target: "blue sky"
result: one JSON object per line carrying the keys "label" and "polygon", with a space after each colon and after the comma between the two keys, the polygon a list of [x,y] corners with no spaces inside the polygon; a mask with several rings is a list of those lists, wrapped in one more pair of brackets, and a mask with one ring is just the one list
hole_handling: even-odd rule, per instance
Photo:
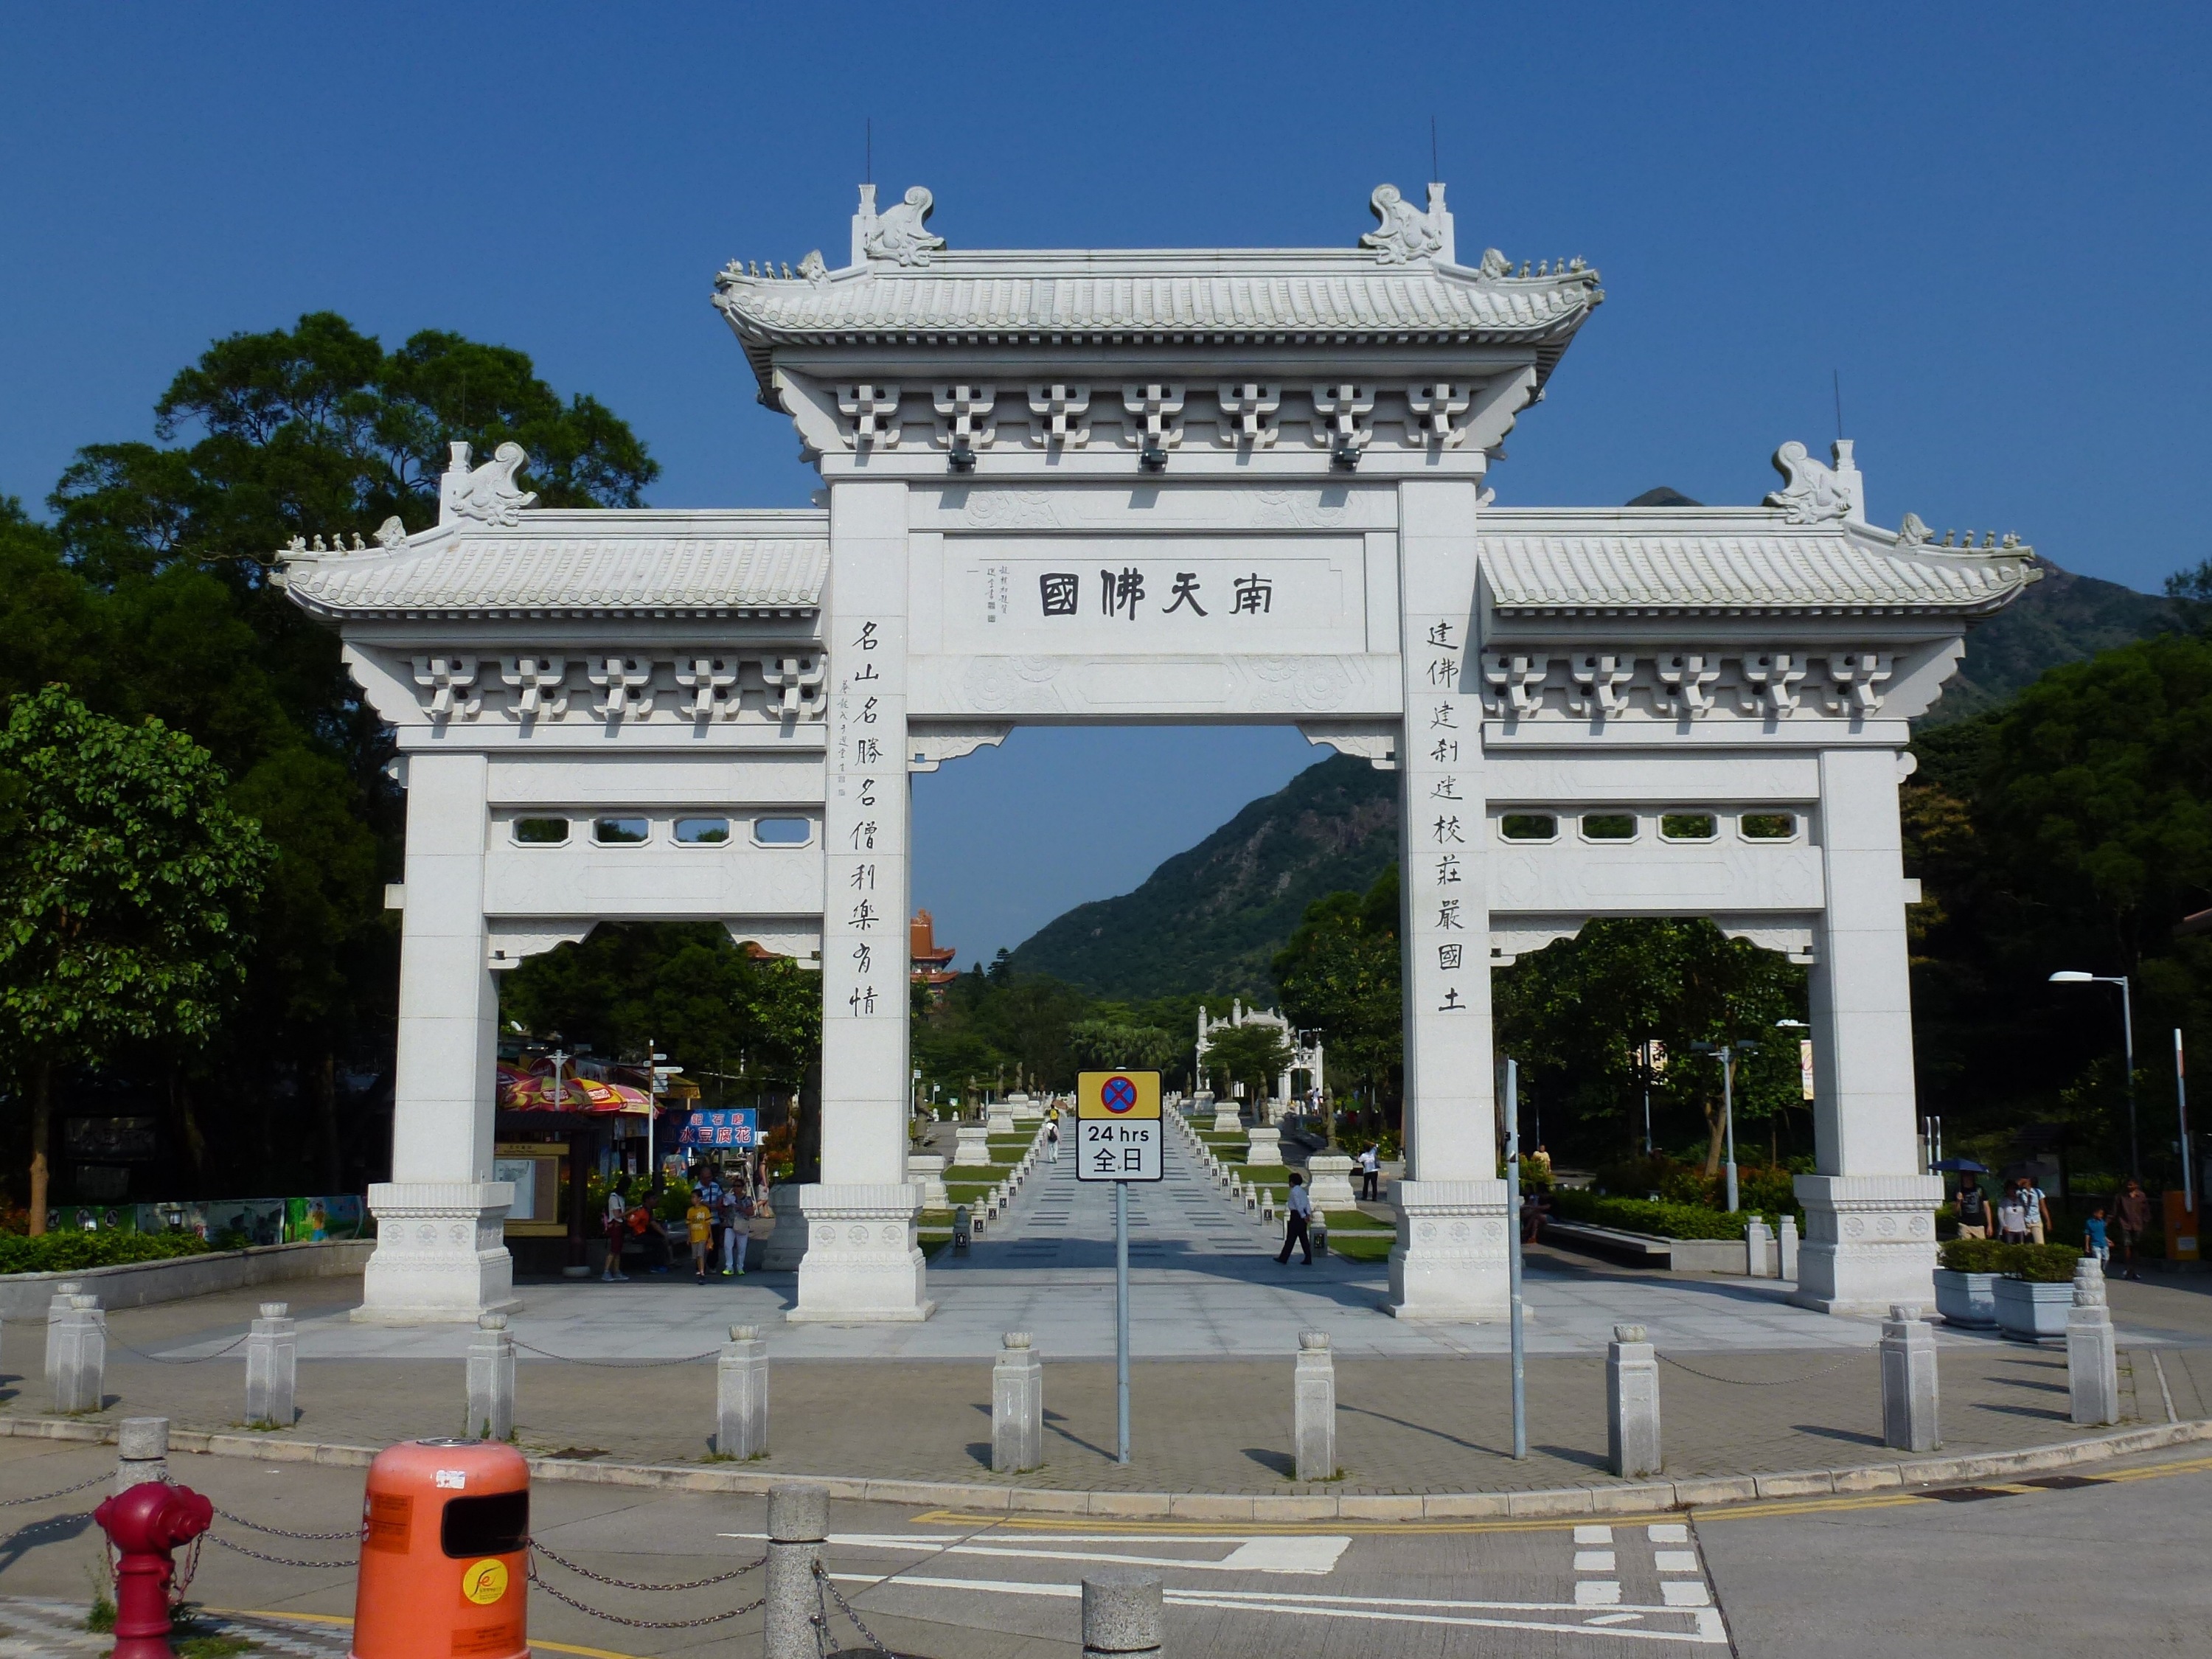
{"label": "blue sky", "polygon": [[[657,506],[794,504],[811,486],[787,423],[757,407],[740,354],[708,305],[712,272],[729,258],[841,257],[871,118],[878,180],[935,190],[934,228],[959,246],[1348,245],[1368,226],[1370,187],[1428,178],[1431,115],[1462,249],[1590,260],[1609,295],[1492,477],[1505,502],[1613,503],[1660,483],[1710,501],[1755,501],[1779,441],[1833,436],[1832,372],[1877,519],[2017,531],[2063,565],[2145,587],[2210,554],[2195,491],[2207,447],[2207,9],[2200,6],[1207,5],[1164,6],[8,6],[0,23],[0,490],[40,501],[76,444],[148,434],[151,402],[210,338],[331,307],[390,341],[434,325],[519,347],[563,391],[591,391],[633,422],[665,465]],[[967,958],[1019,939],[1071,902],[1119,891],[1316,757],[1293,732],[1034,731],[917,782],[917,893]],[[1101,811],[1109,782],[1139,807]]]}

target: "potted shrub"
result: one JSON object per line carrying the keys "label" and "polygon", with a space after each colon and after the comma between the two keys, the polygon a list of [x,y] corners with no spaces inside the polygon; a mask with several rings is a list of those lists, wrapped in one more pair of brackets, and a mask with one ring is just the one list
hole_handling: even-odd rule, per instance
{"label": "potted shrub", "polygon": [[2002,1275],[1992,1286],[1998,1326],[2005,1337],[2052,1346],[2063,1344],[2068,1312],[2072,1304],[2072,1279],[2081,1252],[2069,1244],[2001,1245]]}
{"label": "potted shrub", "polygon": [[1970,1328],[1995,1329],[1998,1322],[1994,1288],[2002,1271],[2001,1254],[2007,1247],[1997,1241],[1967,1238],[1950,1240],[1940,1250],[1941,1265],[1934,1275],[1936,1310],[1948,1324]]}

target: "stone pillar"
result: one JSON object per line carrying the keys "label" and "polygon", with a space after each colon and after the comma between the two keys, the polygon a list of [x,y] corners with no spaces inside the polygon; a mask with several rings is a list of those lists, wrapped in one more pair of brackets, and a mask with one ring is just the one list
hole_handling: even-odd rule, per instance
{"label": "stone pillar", "polygon": [[1410,480],[1400,484],[1400,630],[1405,714],[1399,749],[1406,1174],[1392,1190],[1399,1234],[1390,1255],[1388,1310],[1402,1319],[1492,1320],[1508,1313],[1505,1184],[1497,1173],[1488,902],[1488,835],[1480,665],[1469,629],[1475,592],[1479,478]]}
{"label": "stone pillar", "polygon": [[984,1126],[963,1126],[956,1128],[956,1152],[952,1161],[954,1168],[988,1166],[992,1160],[988,1143],[988,1131]]}
{"label": "stone pillar", "polygon": [[2080,1426],[2114,1425],[2120,1421],[2116,1342],[2100,1263],[2093,1256],[2084,1256],[2076,1264],[2074,1283],[2074,1304],[2069,1312],[2066,1332],[2071,1421]]}
{"label": "stone pillar", "polygon": [[1043,1462],[1043,1409],[1042,1364],[1029,1333],[1009,1333],[1002,1337],[1003,1348],[993,1369],[992,1466],[995,1473],[1012,1474],[1036,1468]]}
{"label": "stone pillar", "polygon": [[1250,1131],[1246,1160],[1247,1167],[1281,1167],[1284,1162],[1280,1149],[1281,1129],[1276,1127],[1255,1127]]}
{"label": "stone pillar", "polygon": [[1638,1478],[1658,1474],[1662,1468],[1660,1401],[1656,1351],[1642,1325],[1615,1325],[1607,1358],[1609,1468],[1616,1476]]}
{"label": "stone pillar", "polygon": [[488,1313],[478,1316],[477,1333],[471,1342],[466,1358],[467,1415],[463,1437],[507,1441],[513,1434],[515,1398],[515,1348],[505,1314]]}
{"label": "stone pillar", "polygon": [[823,969],[822,1181],[800,1194],[809,1229],[792,1321],[918,1322],[932,1311],[916,1231],[917,1198],[905,1175],[906,1121],[910,1109],[908,960],[910,793],[907,736],[908,624],[907,487],[898,483],[842,479],[830,484],[831,556],[823,623],[830,689],[827,727]]}
{"label": "stone pillar", "polygon": [[1747,1275],[1752,1277],[1771,1277],[1772,1237],[1762,1218],[1754,1216],[1746,1222]]}
{"label": "stone pillar", "polygon": [[96,1412],[104,1406],[105,1314],[94,1295],[71,1295],[58,1327],[49,1327],[59,1335],[51,1365],[50,1383],[52,1410],[64,1413]]}
{"label": "stone pillar", "polygon": [[1147,1659],[1162,1652],[1164,1577],[1159,1572],[1129,1568],[1103,1569],[1082,1579],[1082,1634],[1084,1659]]}
{"label": "stone pillar", "polygon": [[1294,1447],[1296,1478],[1302,1482],[1334,1480],[1338,1471],[1336,1448],[1336,1382],[1328,1334],[1310,1330],[1300,1332],[1294,1380]]}
{"label": "stone pillar", "polygon": [[1782,1279],[1794,1284],[1798,1279],[1800,1242],[1795,1215],[1785,1212],[1781,1217],[1778,1245],[1778,1273]]}
{"label": "stone pillar", "polygon": [[1340,1154],[1316,1154],[1310,1157],[1307,1168],[1311,1198],[1316,1212],[1351,1209],[1358,1200],[1350,1178],[1354,1160]]}
{"label": "stone pillar", "polygon": [[1010,1137],[1020,1133],[1012,1102],[1005,1098],[988,1103],[984,1127],[986,1137]]}
{"label": "stone pillar", "polygon": [[798,1185],[781,1184],[770,1187],[769,1197],[772,1222],[769,1236],[763,1240],[760,1272],[796,1272],[804,1256],[806,1241],[806,1222],[800,1206],[800,1195],[805,1189]]}
{"label": "stone pillar", "polygon": [[296,1417],[296,1339],[295,1322],[289,1316],[289,1304],[279,1301],[259,1304],[259,1316],[252,1322],[246,1349],[246,1420],[248,1425],[289,1429]]}
{"label": "stone pillar", "polygon": [[1799,1176],[1793,1184],[1808,1217],[1795,1301],[1830,1312],[1870,1313],[1896,1303],[1930,1305],[1936,1261],[1933,1212],[1942,1198],[1942,1180],[1919,1172],[1898,788],[1905,762],[1889,746],[1821,750],[1819,848],[1826,903],[1815,927],[1809,988],[1814,1071],[1817,1174]]}
{"label": "stone pillar", "polygon": [[73,1298],[82,1292],[82,1282],[65,1281],[58,1285],[49,1297],[46,1316],[44,1362],[44,1376],[50,1400],[54,1397],[58,1387],[58,1367],[62,1345],[62,1333],[74,1304]]}
{"label": "stone pillar", "polygon": [[1218,1134],[1231,1134],[1242,1132],[1243,1127],[1238,1104],[1233,1095],[1224,1095],[1212,1102],[1212,1117],[1210,1132]]}
{"label": "stone pillar", "polygon": [[908,1155],[907,1164],[909,1183],[920,1188],[920,1206],[925,1211],[943,1211],[950,1206],[944,1176],[945,1160],[942,1155]]}
{"label": "stone pillar", "polygon": [[823,1651],[813,1621],[823,1600],[813,1577],[826,1540],[828,1506],[827,1489],[819,1486],[793,1484],[772,1486],[769,1498],[763,1651],[766,1659],[818,1659]]}
{"label": "stone pillar", "polygon": [[1895,1304],[1883,1323],[1881,1350],[1884,1443],[1890,1448],[1917,1453],[1932,1450],[1941,1444],[1938,1424],[1938,1383],[1935,1337],[1932,1324],[1923,1319],[1917,1304]]}
{"label": "stone pillar", "polygon": [[119,1494],[136,1486],[149,1482],[165,1483],[168,1478],[167,1458],[169,1448],[169,1419],[165,1417],[146,1416],[124,1419],[118,1426],[118,1460],[113,1490]]}
{"label": "stone pillar", "polygon": [[501,1223],[513,1196],[511,1185],[491,1181],[498,999],[489,957],[483,885],[489,757],[482,753],[416,751],[406,756],[407,824],[391,1181],[370,1185],[367,1202],[378,1220],[377,1247],[367,1267],[358,1319],[386,1323],[470,1322],[482,1312],[514,1310],[511,1257],[503,1243]]}
{"label": "stone pillar", "polygon": [[769,1450],[769,1364],[767,1346],[757,1326],[734,1325],[729,1328],[730,1340],[718,1357],[716,1452],[721,1456],[746,1461],[765,1455]]}

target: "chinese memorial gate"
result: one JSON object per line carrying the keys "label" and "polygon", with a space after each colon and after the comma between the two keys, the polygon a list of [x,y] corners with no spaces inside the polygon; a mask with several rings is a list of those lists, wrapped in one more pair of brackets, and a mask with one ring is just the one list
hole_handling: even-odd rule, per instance
{"label": "chinese memorial gate", "polygon": [[1917,518],[1875,527],[1847,442],[1826,465],[1791,442],[1775,457],[1785,483],[1759,507],[1542,508],[1497,507],[1485,474],[1603,293],[1582,261],[1460,260],[1441,185],[1423,209],[1382,185],[1358,246],[1321,250],[953,251],[929,230],[927,189],[881,210],[864,185],[846,264],[729,265],[714,294],[769,405],[787,414],[824,484],[810,511],[538,510],[511,444],[481,465],[457,445],[435,527],[350,551],[288,550],[290,597],[342,631],[349,668],[397,734],[409,800],[392,1179],[369,1194],[380,1227],[362,1316],[398,1322],[468,1319],[514,1300],[501,1226],[510,1189],[491,1179],[498,971],[611,920],[702,920],[820,967],[824,1006],[821,1183],[801,1189],[806,1239],[794,1319],[910,1322],[931,1311],[906,1159],[910,774],[1002,740],[1017,724],[1280,723],[1397,774],[1401,789],[1406,1147],[1389,1307],[1401,1318],[1481,1320],[1505,1312],[1507,1218],[1497,1168],[1490,971],[1605,915],[1697,915],[1810,965],[1818,1173],[1796,1178],[1808,1219],[1799,1299],[1844,1312],[1930,1299],[1938,1180],[1918,1172],[1898,794],[1910,720],[1936,702],[1970,627],[2037,575],[2024,547],[1935,544]]}

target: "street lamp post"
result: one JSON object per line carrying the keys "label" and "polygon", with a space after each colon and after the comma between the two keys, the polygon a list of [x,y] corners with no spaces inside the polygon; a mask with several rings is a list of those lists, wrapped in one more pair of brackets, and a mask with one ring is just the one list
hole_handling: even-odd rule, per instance
{"label": "street lamp post", "polygon": [[2059,970],[2050,975],[2050,982],[2067,984],[2100,983],[2118,985],[2122,994],[2124,1058],[2129,1127],[2130,1173],[2138,1182],[2142,1177],[2137,1128],[2137,1115],[2134,1073],[2130,985],[2127,975],[2103,976],[2080,970]]}
{"label": "street lamp post", "polygon": [[1733,1067],[1736,1054],[1757,1052],[1759,1043],[1740,1040],[1717,1045],[1708,1042],[1692,1042],[1692,1051],[1716,1054],[1723,1065],[1723,1118],[1726,1143],[1725,1182],[1726,1209],[1732,1213],[1739,1208],[1739,1185],[1733,1126]]}

